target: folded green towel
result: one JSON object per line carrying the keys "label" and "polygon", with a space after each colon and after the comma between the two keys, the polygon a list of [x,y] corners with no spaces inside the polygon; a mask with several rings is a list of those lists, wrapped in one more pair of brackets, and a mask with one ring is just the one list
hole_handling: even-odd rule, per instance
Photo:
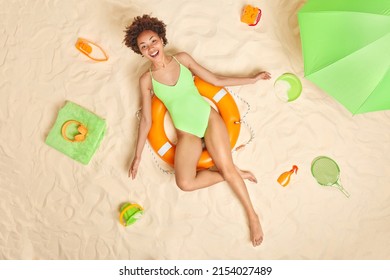
{"label": "folded green towel", "polygon": [[[106,121],[88,110],[74,103],[67,101],[64,107],[60,109],[54,125],[48,135],[45,142],[50,146],[63,153],[71,158],[87,165],[98,148],[102,140],[106,130]],[[66,140],[62,135],[62,127],[68,120],[74,120],[80,123],[86,127],[88,131],[84,140],[80,142],[71,142]],[[77,130],[78,124],[70,124],[66,130],[66,136],[72,140],[76,134],[80,134]]]}

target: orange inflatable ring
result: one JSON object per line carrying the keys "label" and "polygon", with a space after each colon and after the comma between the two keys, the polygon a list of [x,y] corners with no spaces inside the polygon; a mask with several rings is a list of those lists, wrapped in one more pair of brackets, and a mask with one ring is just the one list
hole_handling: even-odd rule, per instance
{"label": "orange inflatable ring", "polygon": [[[214,103],[223,119],[228,131],[231,148],[233,148],[237,141],[241,127],[239,110],[232,96],[225,88],[212,85],[204,81],[197,77],[195,77],[195,84],[200,94]],[[148,140],[154,151],[158,154],[161,159],[173,167],[174,163],[175,145],[169,140],[165,132],[164,125],[164,117],[167,110],[163,103],[155,96],[152,99],[152,125],[148,135]],[[213,166],[214,164],[208,152],[204,148],[198,163],[198,169],[205,169]]]}

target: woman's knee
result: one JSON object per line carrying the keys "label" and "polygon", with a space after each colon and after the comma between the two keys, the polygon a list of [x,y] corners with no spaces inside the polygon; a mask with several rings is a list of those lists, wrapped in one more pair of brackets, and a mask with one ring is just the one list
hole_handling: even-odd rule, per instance
{"label": "woman's knee", "polygon": [[229,182],[230,181],[234,179],[237,175],[239,176],[236,169],[234,165],[230,164],[226,165],[223,165],[220,167],[218,169],[220,173],[224,179],[224,180]]}
{"label": "woman's knee", "polygon": [[180,190],[185,191],[185,192],[192,191],[193,189],[192,184],[194,183],[190,180],[181,178],[176,178],[176,183]]}

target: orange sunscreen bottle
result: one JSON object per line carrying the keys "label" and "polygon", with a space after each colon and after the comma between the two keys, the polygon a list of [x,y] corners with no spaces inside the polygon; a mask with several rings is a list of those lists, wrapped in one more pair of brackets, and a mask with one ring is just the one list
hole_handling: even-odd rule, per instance
{"label": "orange sunscreen bottle", "polygon": [[290,181],[291,176],[295,171],[295,174],[297,174],[298,168],[296,165],[293,165],[292,169],[289,171],[282,173],[277,180],[278,183],[284,187],[288,185]]}

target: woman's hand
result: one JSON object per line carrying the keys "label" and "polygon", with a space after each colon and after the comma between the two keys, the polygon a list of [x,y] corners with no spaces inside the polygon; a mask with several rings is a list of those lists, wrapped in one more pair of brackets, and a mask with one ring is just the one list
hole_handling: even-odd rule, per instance
{"label": "woman's hand", "polygon": [[134,180],[137,174],[139,165],[140,163],[140,158],[136,157],[134,157],[134,158],[129,169],[128,176],[129,177],[131,176],[133,180]]}
{"label": "woman's hand", "polygon": [[270,73],[266,71],[263,71],[254,76],[255,83],[256,82],[260,80],[269,80],[271,78],[271,74]]}

